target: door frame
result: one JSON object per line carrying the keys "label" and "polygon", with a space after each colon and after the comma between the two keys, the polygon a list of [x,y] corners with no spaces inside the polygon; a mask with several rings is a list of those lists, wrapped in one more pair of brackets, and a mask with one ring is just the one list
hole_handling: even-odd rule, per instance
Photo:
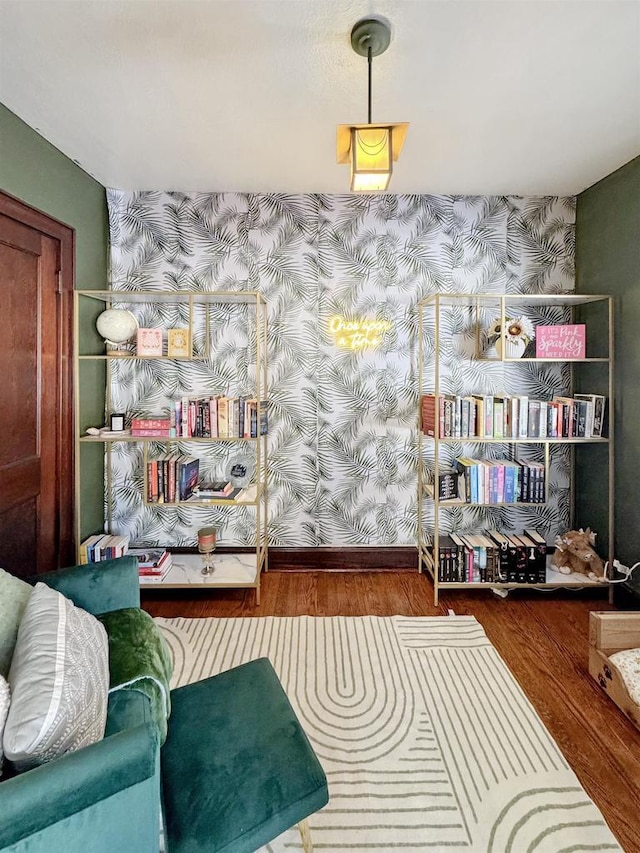
{"label": "door frame", "polygon": [[56,453],[57,481],[56,496],[58,508],[57,531],[57,568],[75,563],[74,520],[75,510],[74,443],[73,330],[73,295],[75,279],[75,229],[0,189],[0,214],[1,214],[58,241],[57,276],[57,330],[58,418],[56,424]]}

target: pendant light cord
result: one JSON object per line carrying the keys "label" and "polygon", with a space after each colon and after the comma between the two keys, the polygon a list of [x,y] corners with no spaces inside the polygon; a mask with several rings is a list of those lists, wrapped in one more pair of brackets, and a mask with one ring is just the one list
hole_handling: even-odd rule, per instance
{"label": "pendant light cord", "polygon": [[367,50],[368,66],[368,124],[372,124],[372,49],[370,44]]}

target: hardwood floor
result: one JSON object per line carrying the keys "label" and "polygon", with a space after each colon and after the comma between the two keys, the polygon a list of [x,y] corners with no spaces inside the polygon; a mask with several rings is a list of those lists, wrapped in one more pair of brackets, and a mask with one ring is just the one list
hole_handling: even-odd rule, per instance
{"label": "hardwood floor", "polygon": [[612,609],[602,592],[558,592],[514,591],[504,600],[488,592],[450,592],[442,596],[439,607],[432,606],[432,587],[426,576],[411,572],[364,572],[352,573],[271,571],[263,577],[261,607],[255,607],[253,590],[180,593],[168,598],[166,593],[144,594],[143,607],[154,616],[219,617],[370,615],[444,615],[452,608],[456,614],[475,616],[525,692],[588,793],[601,810],[626,853],[640,853],[640,732],[623,716],[587,673],[589,611]]}

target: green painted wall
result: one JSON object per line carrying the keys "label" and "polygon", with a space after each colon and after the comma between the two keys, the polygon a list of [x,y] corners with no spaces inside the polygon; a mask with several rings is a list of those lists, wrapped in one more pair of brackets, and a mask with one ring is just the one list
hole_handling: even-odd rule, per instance
{"label": "green painted wall", "polygon": [[[76,261],[76,287],[82,289],[105,289],[107,285],[108,235],[108,218],[104,187],[0,103],[0,188],[13,196],[61,221],[75,229]],[[101,530],[103,523],[103,468],[102,455],[93,452],[84,464],[80,498],[83,503],[83,519],[88,527],[82,534]],[[104,380],[100,382],[93,376],[81,397],[88,402],[84,420],[97,423],[102,421],[104,410]]]}
{"label": "green painted wall", "polygon": [[[640,560],[640,503],[638,499],[638,474],[640,464],[640,156],[582,193],[577,197],[576,240],[576,288],[578,292],[612,294],[615,298],[615,470],[615,553],[622,563],[629,565]],[[594,517],[597,525],[603,503],[604,459],[599,470],[581,465],[578,482],[582,481],[584,487],[578,496],[578,519]],[[640,571],[634,581],[634,587],[640,588]]]}

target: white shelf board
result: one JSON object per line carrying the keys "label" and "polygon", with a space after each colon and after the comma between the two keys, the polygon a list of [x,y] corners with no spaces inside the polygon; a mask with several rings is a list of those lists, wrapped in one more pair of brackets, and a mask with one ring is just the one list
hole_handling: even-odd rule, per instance
{"label": "white shelf board", "polygon": [[547,564],[546,576],[547,578],[547,584],[552,584],[562,586],[592,586],[604,588],[609,585],[591,580],[584,575],[579,573],[563,574],[554,570]]}
{"label": "white shelf board", "polygon": [[545,583],[497,583],[475,582],[450,582],[438,581],[438,588],[449,588],[466,589],[473,588],[477,589],[504,588],[512,589],[537,588],[541,589],[560,588],[575,588],[590,587],[603,589],[608,588],[608,584],[592,580],[580,573],[563,574],[547,567]]}
{"label": "white shelf board", "polygon": [[[600,444],[605,444],[609,443],[609,437],[591,437],[587,438],[581,437],[543,437],[511,438],[499,437],[485,438],[474,436],[472,437],[442,437],[437,439],[438,443],[457,444],[482,444],[486,443],[509,444],[587,444],[595,443]],[[435,437],[423,434],[425,441],[435,443]]]}
{"label": "white shelf board", "polygon": [[255,553],[223,554],[213,554],[214,573],[209,576],[202,575],[203,559],[199,554],[191,554],[173,553],[172,564],[166,575],[161,579],[146,576],[140,578],[140,586],[146,588],[218,588],[225,587],[232,588],[253,587],[257,585],[257,558]]}
{"label": "white shelf board", "polygon": [[[149,442],[153,443],[186,442],[198,442],[202,443],[221,442],[255,442],[257,437],[203,437],[189,436],[191,437],[179,436],[170,437],[164,436],[149,436],[117,435],[113,434],[109,436],[101,435],[103,436],[84,435],[79,437],[79,443],[93,443],[136,442],[140,443]],[[264,438],[266,434],[259,437]]]}
{"label": "white shelf board", "polygon": [[596,302],[604,302],[612,298],[607,295],[578,294],[574,292],[543,294],[471,293],[465,292],[463,293],[447,293],[433,294],[426,297],[419,303],[419,307],[430,307],[438,302],[441,306],[450,307],[456,305],[465,304],[473,306],[489,303],[495,303],[499,305],[504,297],[505,305],[530,306],[540,306],[557,305],[564,306],[581,305]]}
{"label": "white shelf board", "polygon": [[181,290],[177,291],[159,290],[137,291],[115,290],[102,291],[94,290],[76,290],[77,297],[85,297],[114,304],[142,304],[153,303],[176,304],[187,304],[191,301],[195,304],[251,304],[264,301],[262,295],[255,291],[199,291]]}

